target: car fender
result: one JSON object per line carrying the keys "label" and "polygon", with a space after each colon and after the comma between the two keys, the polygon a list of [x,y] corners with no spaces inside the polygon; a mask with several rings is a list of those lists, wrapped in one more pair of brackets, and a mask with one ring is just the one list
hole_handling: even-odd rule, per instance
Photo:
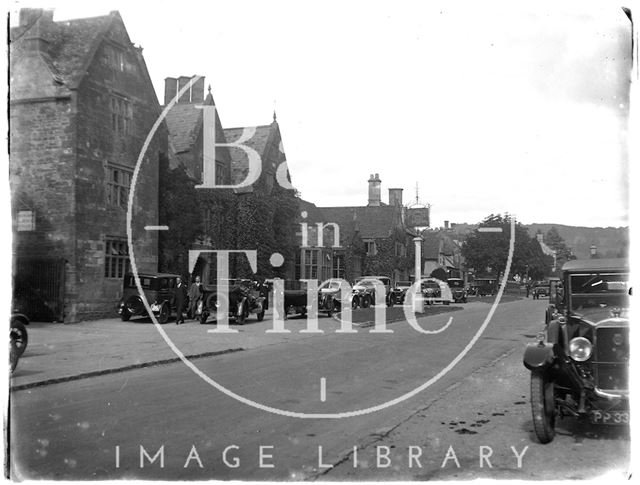
{"label": "car fender", "polygon": [[547,343],[529,343],[526,348],[523,359],[524,366],[530,370],[543,370],[552,365],[555,357],[555,354],[553,348],[553,344]]}

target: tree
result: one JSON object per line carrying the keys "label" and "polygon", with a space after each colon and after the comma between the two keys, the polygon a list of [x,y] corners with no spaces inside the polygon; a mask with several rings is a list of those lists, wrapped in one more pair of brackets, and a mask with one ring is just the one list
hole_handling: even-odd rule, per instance
{"label": "tree", "polygon": [[[479,228],[501,228],[502,232],[482,232],[477,229],[468,235],[462,246],[462,253],[466,260],[467,266],[475,269],[476,273],[489,273],[498,276],[504,273],[508,258],[511,235],[511,217],[507,215],[496,215],[492,214],[479,223]],[[518,221],[515,225],[515,235],[513,259],[510,271],[511,275],[519,274],[538,279],[551,272],[552,258],[544,254],[540,246],[535,239],[530,237],[526,228]]]}
{"label": "tree", "polygon": [[561,237],[556,228],[552,226],[545,235],[545,243],[556,252],[556,264],[558,268],[561,268],[564,263],[572,259],[576,259],[571,250],[566,244],[565,240]]}

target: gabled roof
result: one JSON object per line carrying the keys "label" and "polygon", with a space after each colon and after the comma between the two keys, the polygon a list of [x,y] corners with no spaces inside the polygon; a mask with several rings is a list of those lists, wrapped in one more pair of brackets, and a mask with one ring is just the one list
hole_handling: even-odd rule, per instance
{"label": "gabled roof", "polygon": [[390,237],[400,222],[400,212],[398,207],[392,206],[362,206],[358,207],[319,207],[325,217],[325,222],[335,222],[342,228],[351,228],[358,231],[362,239],[377,239]]}
{"label": "gabled roof", "polygon": [[[10,30],[11,54],[10,60],[12,75],[17,65],[23,58],[31,56],[40,56],[51,68],[51,78],[47,80],[39,77],[35,79],[37,83],[42,83],[42,91],[49,91],[51,83],[57,84],[59,93],[67,92],[77,87],[85,76],[87,68],[91,62],[101,40],[115,18],[122,20],[117,12],[112,12],[110,15],[57,22],[42,17],[31,25],[15,27]],[[29,40],[41,39],[47,47],[46,52],[37,52],[28,48]],[[34,79],[12,79],[12,83],[33,83]],[[37,92],[40,86],[31,86],[30,91]]]}
{"label": "gabled roof", "polygon": [[165,119],[169,130],[169,140],[175,152],[180,153],[190,150],[198,137],[202,122],[202,109],[196,108],[196,103],[184,103],[186,104],[176,103],[168,112]]}

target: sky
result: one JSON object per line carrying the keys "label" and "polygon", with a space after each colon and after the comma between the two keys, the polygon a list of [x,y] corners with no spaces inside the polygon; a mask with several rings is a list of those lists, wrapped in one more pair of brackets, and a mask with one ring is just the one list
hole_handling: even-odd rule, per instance
{"label": "sky", "polygon": [[537,222],[587,226],[619,226],[628,224],[628,157],[627,142],[631,56],[630,23],[619,6],[578,2],[342,1],[176,1],[128,2],[8,2],[14,15],[23,5],[55,8],[55,20],[107,14],[111,10],[119,10],[132,41],[141,47],[159,99],[162,103],[165,77],[203,75],[210,86],[224,127],[270,124],[275,108],[293,183],[303,198],[320,206],[366,205],[368,175],[378,173],[382,182],[383,203],[387,201],[387,188],[402,187],[406,204],[416,200],[416,183],[420,202],[431,204],[432,226],[441,226],[443,221],[477,223],[491,213],[509,213],[525,224]]}

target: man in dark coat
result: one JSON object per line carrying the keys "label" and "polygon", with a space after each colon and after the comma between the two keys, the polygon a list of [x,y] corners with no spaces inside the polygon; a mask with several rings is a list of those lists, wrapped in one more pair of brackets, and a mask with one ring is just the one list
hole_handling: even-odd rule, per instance
{"label": "man in dark coat", "polygon": [[183,312],[185,308],[186,304],[187,296],[187,292],[186,285],[182,281],[182,280],[179,276],[176,280],[176,292],[175,296],[176,314],[176,325],[184,322],[184,316]]}
{"label": "man in dark coat", "polygon": [[191,286],[188,293],[189,301],[189,307],[187,313],[187,318],[196,319],[197,314],[198,304],[202,298],[203,292],[200,276],[195,276],[195,282]]}

